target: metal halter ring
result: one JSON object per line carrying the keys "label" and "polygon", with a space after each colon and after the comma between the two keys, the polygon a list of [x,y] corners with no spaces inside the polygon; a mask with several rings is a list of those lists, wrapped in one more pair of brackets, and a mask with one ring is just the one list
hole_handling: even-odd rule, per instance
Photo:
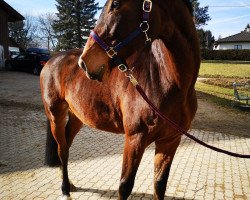
{"label": "metal halter ring", "polygon": [[142,32],[147,32],[149,29],[149,25],[147,21],[143,21],[140,25],[140,28]]}
{"label": "metal halter ring", "polygon": [[118,67],[118,68],[121,72],[125,72],[129,70],[128,69],[125,64],[120,64]]}
{"label": "metal halter ring", "polygon": [[112,58],[117,55],[117,52],[111,47],[107,52],[106,50],[107,55],[111,58]]}

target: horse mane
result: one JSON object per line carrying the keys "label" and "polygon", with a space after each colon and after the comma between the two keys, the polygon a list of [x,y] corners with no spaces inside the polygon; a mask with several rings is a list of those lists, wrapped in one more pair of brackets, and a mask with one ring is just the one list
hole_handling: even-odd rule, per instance
{"label": "horse mane", "polygon": [[[192,17],[194,16],[194,11],[193,7],[192,2],[191,0],[183,0],[183,2],[187,7]],[[165,3],[163,2],[162,1],[162,0],[157,1],[160,3]]]}
{"label": "horse mane", "polygon": [[194,15],[193,11],[194,13],[193,6],[191,0],[183,0],[184,2],[187,6],[189,10],[191,15],[193,16]]}

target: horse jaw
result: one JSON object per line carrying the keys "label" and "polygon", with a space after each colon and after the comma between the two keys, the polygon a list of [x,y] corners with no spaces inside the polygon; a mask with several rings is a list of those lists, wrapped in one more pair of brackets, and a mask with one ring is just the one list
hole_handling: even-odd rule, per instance
{"label": "horse jaw", "polygon": [[106,73],[110,71],[108,68],[109,68],[109,58],[103,49],[101,49],[99,45],[90,37],[89,38],[78,61],[78,65],[85,71],[86,75],[89,79],[101,81],[104,75],[105,78],[107,75]]}

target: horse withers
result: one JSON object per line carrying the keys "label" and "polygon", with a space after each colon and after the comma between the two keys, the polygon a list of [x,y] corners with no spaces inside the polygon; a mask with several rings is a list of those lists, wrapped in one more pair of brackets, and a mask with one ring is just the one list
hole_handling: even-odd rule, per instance
{"label": "horse withers", "polygon": [[132,191],[137,170],[146,147],[153,142],[155,143],[154,174],[154,199],[164,199],[170,168],[177,148],[181,139],[181,135],[158,117],[137,92],[123,72],[129,71],[135,77],[148,96],[163,113],[177,123],[185,130],[189,129],[197,109],[197,101],[194,86],[197,78],[200,62],[199,45],[193,20],[190,2],[186,0],[167,0],[163,1],[157,0],[107,0],[96,26],[92,32],[83,50],[73,50],[59,54],[50,60],[42,70],[40,80],[43,102],[49,122],[49,127],[47,136],[46,163],[51,166],[60,166],[62,170],[62,192],[65,199],[70,198],[70,190],[75,187],[69,181],[67,168],[68,164],[69,150],[75,136],[79,131],[83,124],[105,131],[125,134],[125,141],[121,176],[119,188],[119,199],[127,199]]}

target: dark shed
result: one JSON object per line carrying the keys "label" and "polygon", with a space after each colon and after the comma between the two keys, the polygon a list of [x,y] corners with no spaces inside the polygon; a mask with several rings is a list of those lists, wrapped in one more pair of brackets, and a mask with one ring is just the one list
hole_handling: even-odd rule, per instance
{"label": "dark shed", "polygon": [[4,48],[4,54],[5,58],[8,58],[9,54],[8,48],[9,46],[9,37],[8,26],[8,22],[10,22],[21,21],[25,19],[24,17],[3,0],[0,0],[0,46],[1,44]]}

